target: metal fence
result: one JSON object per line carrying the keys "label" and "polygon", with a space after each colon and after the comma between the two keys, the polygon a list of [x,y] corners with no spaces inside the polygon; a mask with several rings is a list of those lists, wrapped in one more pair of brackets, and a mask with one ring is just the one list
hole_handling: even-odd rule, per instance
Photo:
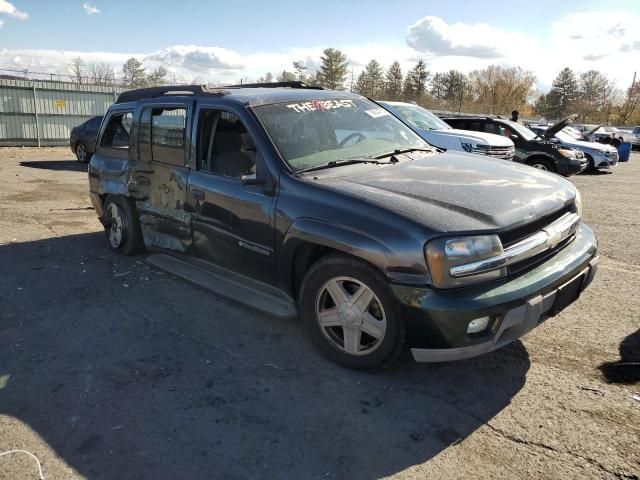
{"label": "metal fence", "polygon": [[0,146],[51,146],[68,144],[71,129],[96,115],[103,115],[109,106],[114,102],[121,90],[112,88],[54,82],[7,79],[0,79]]}

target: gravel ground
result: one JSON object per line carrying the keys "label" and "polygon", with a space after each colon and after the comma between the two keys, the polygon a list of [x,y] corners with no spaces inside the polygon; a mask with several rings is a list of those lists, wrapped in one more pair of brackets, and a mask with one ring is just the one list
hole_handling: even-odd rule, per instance
{"label": "gravel ground", "polygon": [[[473,360],[437,365],[418,365],[405,358],[394,370],[377,375],[352,372],[329,363],[310,346],[298,323],[260,315],[147,266],[143,256],[125,258],[110,253],[88,198],[86,171],[66,149],[0,148],[0,452],[23,448],[40,458],[46,479],[280,478],[284,479],[459,478],[640,478],[640,376],[637,367],[616,364],[622,359],[640,361],[640,155],[618,166],[612,174],[582,175],[573,179],[584,195],[586,221],[596,229],[600,243],[600,269],[593,284],[575,304],[515,344]],[[38,479],[36,462],[25,453],[0,456],[0,479]]]}

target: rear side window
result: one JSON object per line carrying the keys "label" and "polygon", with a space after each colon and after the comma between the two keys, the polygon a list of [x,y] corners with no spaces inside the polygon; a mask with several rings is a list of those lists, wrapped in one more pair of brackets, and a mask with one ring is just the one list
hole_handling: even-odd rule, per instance
{"label": "rear side window", "polygon": [[142,158],[146,160],[150,156],[152,160],[160,162],[183,166],[185,162],[185,139],[186,109],[182,107],[165,107],[148,109],[143,112],[139,132],[140,153]]}
{"label": "rear side window", "polygon": [[131,112],[122,112],[120,113],[116,113],[111,116],[105,129],[101,142],[101,147],[116,149],[120,151],[127,152],[129,148],[130,136],[133,116]]}

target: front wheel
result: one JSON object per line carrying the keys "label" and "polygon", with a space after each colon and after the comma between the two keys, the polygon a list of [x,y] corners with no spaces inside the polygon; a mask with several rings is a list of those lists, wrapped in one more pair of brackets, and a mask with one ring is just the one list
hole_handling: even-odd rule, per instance
{"label": "front wheel", "polygon": [[531,160],[527,163],[534,168],[539,169],[544,171],[555,172],[555,168],[551,162],[545,159],[541,158],[537,158],[532,160]]}
{"label": "front wheel", "polygon": [[300,310],[304,327],[314,344],[331,360],[349,368],[361,370],[381,370],[392,366],[398,359],[403,349],[405,341],[405,328],[396,308],[392,294],[384,277],[367,263],[354,258],[336,254],[325,257],[312,266],[303,281],[300,300]]}
{"label": "front wheel", "polygon": [[104,221],[106,233],[110,248],[115,252],[126,255],[132,255],[142,250],[143,246],[142,235],[136,210],[131,200],[121,196],[115,195],[109,195],[105,201],[104,208]]}

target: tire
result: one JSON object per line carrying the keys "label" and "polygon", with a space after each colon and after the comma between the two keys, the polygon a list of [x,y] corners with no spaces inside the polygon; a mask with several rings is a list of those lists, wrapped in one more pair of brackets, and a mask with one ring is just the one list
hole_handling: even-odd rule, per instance
{"label": "tire", "polygon": [[305,329],[315,346],[331,360],[343,366],[356,370],[379,371],[391,367],[399,358],[404,348],[406,336],[404,324],[398,312],[393,296],[386,280],[378,271],[363,261],[341,254],[331,254],[321,259],[310,268],[303,280],[299,302],[302,321]]}
{"label": "tire", "polygon": [[104,221],[106,237],[110,248],[115,252],[125,255],[132,255],[143,250],[143,241],[137,212],[133,203],[130,199],[117,195],[109,195],[106,199],[104,205]]}
{"label": "tire", "polygon": [[596,171],[595,163],[593,158],[590,155],[586,154],[584,155],[586,156],[588,163],[588,165],[585,171],[593,172]]}
{"label": "tire", "polygon": [[555,167],[552,162],[546,159],[542,158],[533,158],[526,163],[534,168],[555,173],[556,171]]}
{"label": "tire", "polygon": [[76,159],[77,157],[78,162],[83,163],[88,163],[92,157],[92,153],[88,152],[86,146],[83,142],[77,142],[75,149]]}

